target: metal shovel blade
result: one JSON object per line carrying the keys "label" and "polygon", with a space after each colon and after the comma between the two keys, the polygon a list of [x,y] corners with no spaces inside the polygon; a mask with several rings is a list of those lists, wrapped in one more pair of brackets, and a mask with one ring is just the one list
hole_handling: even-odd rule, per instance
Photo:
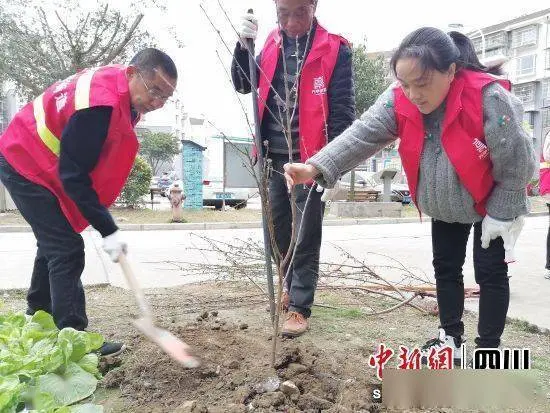
{"label": "metal shovel blade", "polygon": [[146,336],[160,347],[173,359],[182,365],[187,368],[197,368],[201,363],[189,353],[189,346],[177,337],[168,331],[155,326],[150,319],[144,317],[134,320],[134,325]]}
{"label": "metal shovel blade", "polygon": [[119,255],[119,261],[126,279],[131,288],[134,293],[142,315],[142,317],[134,321],[135,326],[146,336],[152,341],[162,348],[169,356],[182,365],[187,368],[195,368],[200,365],[199,361],[189,353],[189,346],[177,337],[168,331],[154,326],[152,313],[148,303],[128,262],[125,253]]}

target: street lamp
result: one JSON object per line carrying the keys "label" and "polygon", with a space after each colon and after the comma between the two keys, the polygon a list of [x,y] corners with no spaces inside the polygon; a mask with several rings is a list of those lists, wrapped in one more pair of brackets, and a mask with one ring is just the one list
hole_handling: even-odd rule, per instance
{"label": "street lamp", "polygon": [[[486,47],[485,36],[482,30],[479,28],[472,26],[466,26],[468,27],[479,33],[481,37],[481,46],[482,50],[481,60],[483,61],[485,58],[485,51]],[[460,31],[464,30],[466,28],[463,24],[459,23],[451,23],[447,26],[452,29],[456,29]]]}

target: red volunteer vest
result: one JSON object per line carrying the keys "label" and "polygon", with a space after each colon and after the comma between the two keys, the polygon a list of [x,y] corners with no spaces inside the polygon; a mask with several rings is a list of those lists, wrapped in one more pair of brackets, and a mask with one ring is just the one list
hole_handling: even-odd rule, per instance
{"label": "red volunteer vest", "polygon": [[[347,42],[343,37],[329,33],[318,23],[311,47],[302,70],[299,83],[299,140],[301,161],[304,162],[319,151],[327,142],[327,136],[326,123],[328,118],[329,110],[327,91],[337,60],[340,44]],[[279,30],[275,29],[268,37],[261,53],[260,65],[261,69],[259,76],[258,103],[260,122],[263,118],[268,96],[280,54],[282,38]]]}
{"label": "red volunteer vest", "polygon": [[[482,216],[486,215],[485,205],[494,185],[492,174],[492,165],[487,147],[485,143],[483,117],[483,100],[482,91],[483,87],[493,82],[497,81],[509,91],[511,86],[509,81],[499,79],[492,75],[463,69],[456,74],[447,96],[441,137],[442,145],[461,182],[473,197],[476,211]],[[422,114],[414,104],[408,100],[401,87],[394,88],[396,121],[400,138],[399,151],[404,169],[407,177],[412,198],[416,203],[416,193],[421,155],[425,137],[425,133]]]}
{"label": "red volunteer vest", "polygon": [[133,165],[139,146],[133,124],[131,119],[129,90],[125,66],[115,65],[85,70],[52,85],[33,101],[27,104],[14,118],[0,139],[0,151],[12,167],[25,178],[48,189],[58,198],[61,209],[76,232],[81,232],[88,226],[88,222],[82,215],[76,205],[65,192],[59,177],[58,166],[62,132],[69,119],[75,111],[96,106],[111,106],[113,110],[107,136],[96,167],[90,174],[93,186],[102,205],[108,207],[116,200],[125,183]]}
{"label": "red volunteer vest", "polygon": [[550,194],[550,163],[545,161],[541,154],[541,158],[539,168],[539,195],[545,195]]}

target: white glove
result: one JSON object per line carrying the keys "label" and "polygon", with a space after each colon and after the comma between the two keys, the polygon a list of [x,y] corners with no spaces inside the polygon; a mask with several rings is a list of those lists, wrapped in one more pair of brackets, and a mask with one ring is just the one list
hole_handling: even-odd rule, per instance
{"label": "white glove", "polygon": [[127,254],[127,246],[126,242],[119,240],[119,231],[117,230],[112,234],[103,238],[103,249],[110,257],[113,262],[118,262],[119,257],[121,253]]}
{"label": "white glove", "polygon": [[258,21],[254,14],[249,13],[241,17],[241,21],[240,26],[238,31],[239,33],[239,39],[242,45],[246,46],[249,39],[255,40],[257,36],[258,26]]}
{"label": "white glove", "polygon": [[510,221],[504,221],[498,220],[486,215],[482,223],[481,247],[485,249],[489,247],[491,240],[502,237],[505,251],[505,262],[510,263],[515,261],[514,252],[514,247],[524,224],[524,217],[522,216],[516,218]]}
{"label": "white glove", "polygon": [[511,263],[516,261],[514,251],[515,244],[524,225],[524,216],[520,216],[515,218],[509,230],[509,240],[504,239],[505,257],[505,263]]}

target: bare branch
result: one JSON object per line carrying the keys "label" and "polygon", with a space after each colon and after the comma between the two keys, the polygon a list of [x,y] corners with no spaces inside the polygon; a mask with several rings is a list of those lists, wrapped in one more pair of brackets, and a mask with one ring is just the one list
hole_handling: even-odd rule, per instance
{"label": "bare branch", "polygon": [[[239,33],[227,13],[220,0],[217,0],[219,7],[222,11],[223,13],[237,37],[239,37]],[[256,68],[258,69],[260,73],[269,83],[270,90],[274,93],[274,95],[279,97],[280,98],[281,98],[278,93],[273,86],[267,76],[263,70],[260,66],[256,64]],[[247,47],[246,49],[249,55],[253,57],[254,62],[256,62],[255,56],[252,53]],[[252,68],[249,69],[252,70]],[[202,4],[201,7],[202,9]]]}
{"label": "bare branch", "polygon": [[96,28],[93,37],[93,39],[90,46],[87,50],[83,52],[85,55],[89,55],[96,46],[99,43],[103,36],[102,35],[106,30],[106,26],[103,30],[101,34],[99,34],[100,27],[104,27],[104,23],[106,22],[106,17],[109,5],[106,2],[102,12],[99,20],[97,24],[96,23]]}
{"label": "bare branch", "polygon": [[[250,120],[247,112],[243,104],[234,88],[232,87],[234,94],[235,94],[241,108],[246,120],[248,128],[249,128],[251,135],[252,136],[254,136],[254,132],[252,128],[252,124]],[[219,54],[218,50],[216,50],[216,53],[218,60],[223,68],[229,81],[232,86],[232,81],[231,76],[228,69],[225,66]]]}
{"label": "bare branch", "polygon": [[58,58],[61,66],[64,71],[67,70],[66,67],[63,56],[61,54],[56,44],[57,43],[54,37],[50,26],[43,8],[38,8],[39,16],[43,29],[47,35],[51,46]]}
{"label": "bare branch", "polygon": [[74,53],[75,49],[75,46],[72,39],[72,34],[70,30],[57,11],[55,11],[55,14],[58,20],[65,31],[66,36],[70,47],[73,53]]}
{"label": "bare branch", "polygon": [[133,35],[144,16],[143,14],[139,14],[135,19],[129,30],[127,31],[126,35],[123,40],[119,43],[118,47],[114,48],[109,54],[103,61],[102,64],[107,64],[111,62],[117,56],[121,53],[125,46],[129,43],[133,36]]}
{"label": "bare branch", "polygon": [[[201,3],[200,7],[212,27],[217,34],[228,53],[232,55],[233,53],[225,41],[219,30],[214,24],[210,17],[204,8]],[[258,96],[262,101],[266,110],[273,116],[274,120],[278,122],[281,127],[284,128],[284,125],[280,122],[267,105],[267,103],[262,97]],[[245,71],[238,61],[235,62],[237,66],[249,84],[252,84],[249,74],[248,76]],[[270,90],[272,90],[275,95],[280,97],[278,93],[270,83]],[[262,69],[255,63],[257,68],[260,70]],[[248,55],[251,55],[250,50]],[[254,62],[257,61],[253,58]],[[252,70],[251,68],[248,69]]]}
{"label": "bare branch", "polygon": [[115,44],[116,40],[118,34],[123,21],[122,17],[117,13],[115,17],[116,19],[115,28],[112,33],[111,37],[109,39],[105,44],[97,53],[92,59],[94,61],[101,62],[101,64],[106,64],[110,61],[102,58],[108,50],[113,48]]}
{"label": "bare branch", "polygon": [[90,13],[87,13],[86,17],[82,25],[75,41],[75,45],[79,48],[81,39],[83,34],[87,29],[88,22],[90,17]]}

